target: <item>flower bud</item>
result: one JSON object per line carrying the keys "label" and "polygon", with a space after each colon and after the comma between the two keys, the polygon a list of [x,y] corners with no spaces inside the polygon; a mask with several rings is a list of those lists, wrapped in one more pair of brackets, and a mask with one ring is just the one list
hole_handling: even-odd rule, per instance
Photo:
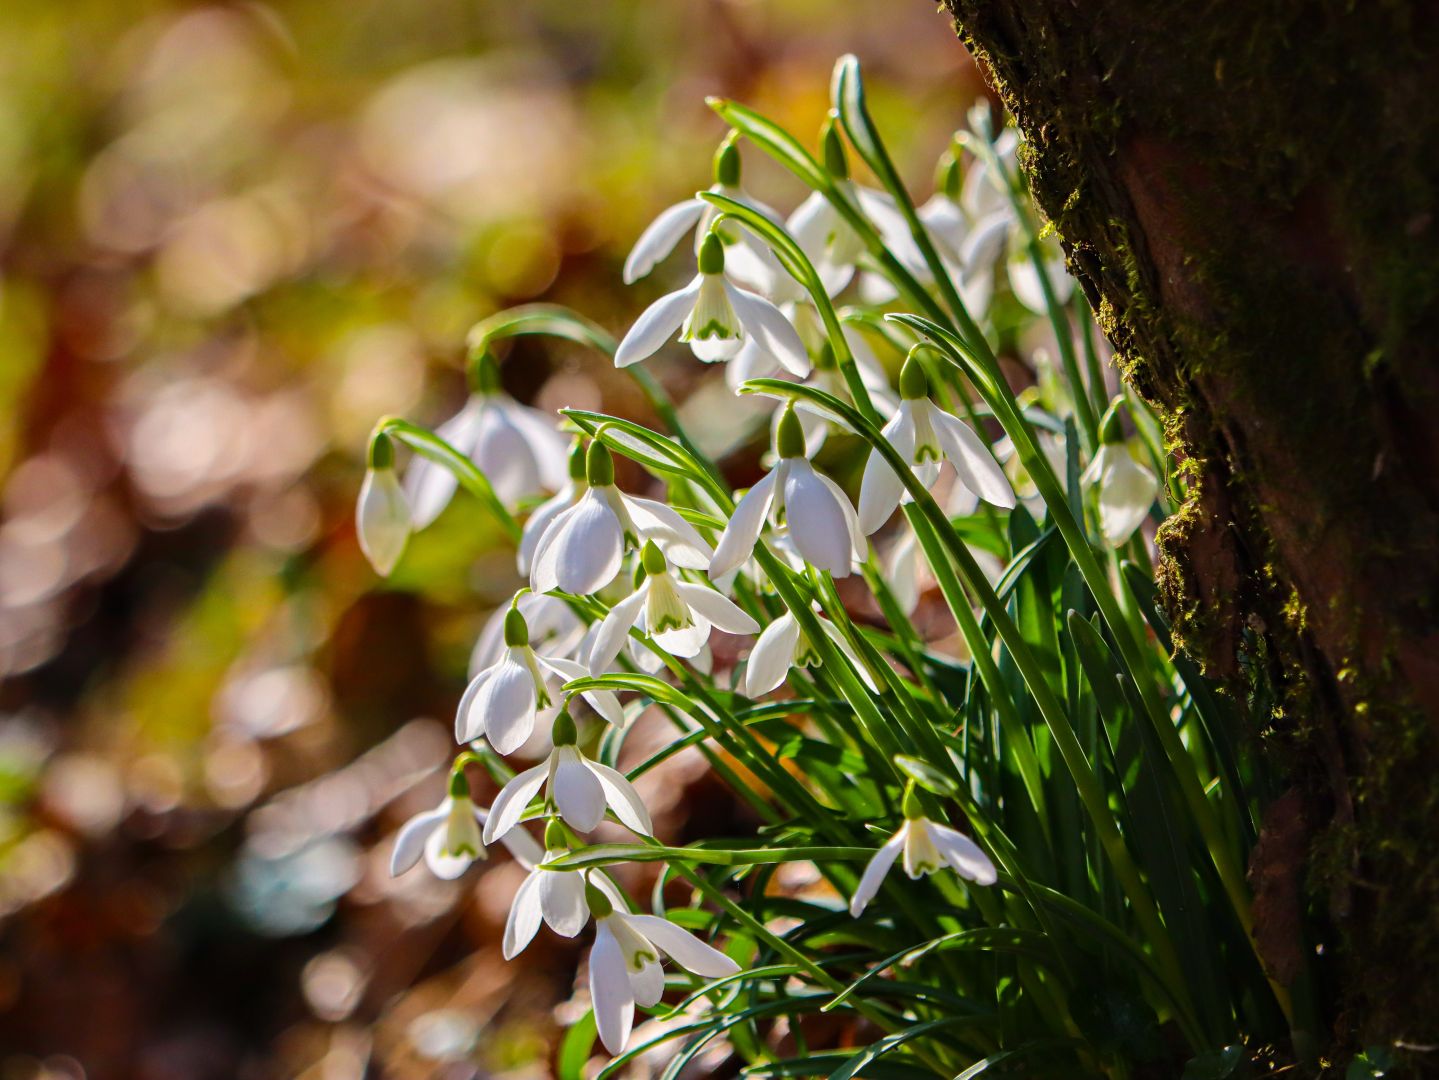
{"label": "flower bud", "polygon": [[603,919],[613,914],[614,907],[607,895],[587,880],[585,886],[585,898],[586,904],[593,917],[597,920]]}
{"label": "flower bud", "polygon": [[715,231],[711,230],[706,235],[701,244],[698,255],[698,268],[701,274],[710,275],[723,274],[725,261],[723,243]]}
{"label": "flower bud", "polygon": [[526,620],[516,606],[512,606],[505,616],[503,625],[505,646],[512,648],[529,646],[529,632]]}
{"label": "flower bud", "polygon": [[605,487],[614,485],[614,463],[610,450],[597,440],[591,442],[586,455],[586,480],[590,487]]}
{"label": "flower bud", "polygon": [[940,157],[936,173],[935,186],[936,191],[942,194],[951,202],[959,202],[962,190],[962,171],[959,155],[951,148]]}
{"label": "flower bud", "polygon": [[647,540],[641,552],[641,562],[646,574],[651,576],[663,573],[667,570],[667,563],[665,555],[652,540]]}
{"label": "flower bud", "polygon": [[575,438],[569,452],[568,463],[569,478],[574,484],[578,485],[586,482],[586,453],[584,445],[580,439]]}
{"label": "flower bud", "polygon": [[777,427],[776,442],[776,449],[780,458],[801,458],[806,456],[805,438],[803,428],[795,412],[794,406],[791,402],[786,404]]}
{"label": "flower bud", "polygon": [[907,820],[914,820],[924,817],[918,792],[914,784],[910,783],[906,789],[902,804],[902,812]]}
{"label": "flower bud", "polygon": [[372,438],[368,456],[370,464],[361,487],[356,506],[356,531],[361,550],[377,573],[387,577],[399,561],[407,544],[411,529],[409,504],[393,467],[393,449],[389,437],[381,433]]}
{"label": "flower bud", "polygon": [[456,798],[468,798],[470,794],[470,788],[463,766],[458,766],[451,774],[448,791],[450,796]]}
{"label": "flower bud", "polygon": [[1100,440],[1102,444],[1119,444],[1125,441],[1119,414],[1121,408],[1122,398],[1117,397],[1108,409],[1101,420],[1100,427]]}
{"label": "flower bud", "polygon": [[574,746],[577,742],[577,731],[576,726],[566,707],[555,718],[552,729],[552,742],[555,747]]}
{"label": "flower bud", "polygon": [[713,175],[716,184],[722,187],[731,188],[739,186],[741,178],[741,162],[739,152],[735,142],[735,136],[732,132],[720,145],[715,155],[713,165]]}
{"label": "flower bud", "polygon": [[899,383],[901,397],[906,400],[920,400],[929,398],[929,387],[927,375],[916,354],[918,347],[910,350],[901,369]]}
{"label": "flower bud", "polygon": [[498,361],[487,347],[479,356],[472,367],[471,375],[473,388],[476,393],[487,395],[498,393],[501,389]]}
{"label": "flower bud", "polygon": [[544,842],[547,851],[569,849],[569,838],[560,818],[552,817],[547,822],[544,833]]}
{"label": "flower bud", "polygon": [[821,131],[821,139],[825,169],[835,180],[847,180],[850,175],[842,139],[839,133],[837,121],[837,113],[832,110],[827,118]]}

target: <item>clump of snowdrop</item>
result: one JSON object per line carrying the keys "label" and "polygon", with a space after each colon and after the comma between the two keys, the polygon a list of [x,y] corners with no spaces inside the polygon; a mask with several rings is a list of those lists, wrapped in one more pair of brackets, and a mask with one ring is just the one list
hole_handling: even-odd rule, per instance
{"label": "clump of snowdrop", "polygon": [[1100,449],[1081,478],[1082,482],[1096,488],[1100,529],[1106,543],[1115,548],[1123,546],[1143,522],[1159,493],[1159,482],[1152,471],[1135,460],[1124,438],[1116,408],[1111,408],[1103,420]]}
{"label": "clump of snowdrop", "polygon": [[381,433],[371,439],[368,454],[368,466],[359,494],[356,511],[356,526],[358,541],[364,555],[378,574],[388,576],[398,563],[405,550],[412,530],[411,515],[409,504],[395,472],[393,445],[389,437]]}

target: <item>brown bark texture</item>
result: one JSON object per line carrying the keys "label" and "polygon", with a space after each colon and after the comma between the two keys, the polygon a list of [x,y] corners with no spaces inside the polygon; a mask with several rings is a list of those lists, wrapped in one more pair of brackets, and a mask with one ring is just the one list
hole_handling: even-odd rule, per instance
{"label": "brown bark texture", "polygon": [[1411,2],[1126,3],[1121,0],[946,0],[960,36],[985,69],[1026,136],[1025,172],[1112,344],[1126,378],[1162,417],[1192,493],[1161,532],[1161,588],[1185,649],[1256,704],[1253,738],[1264,740],[1290,788],[1269,827],[1282,841],[1260,846],[1252,871],[1260,936],[1280,974],[1298,949],[1322,952],[1328,966],[1322,999],[1338,1047],[1397,1040],[1409,1046],[1439,1043],[1439,425],[1439,5]]}

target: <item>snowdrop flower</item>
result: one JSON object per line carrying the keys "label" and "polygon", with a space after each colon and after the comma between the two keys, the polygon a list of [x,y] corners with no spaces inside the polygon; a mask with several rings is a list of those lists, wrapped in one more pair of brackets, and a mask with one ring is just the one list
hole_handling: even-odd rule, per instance
{"label": "snowdrop flower", "polygon": [[517,551],[517,569],[522,576],[529,576],[534,554],[547,528],[560,514],[574,505],[587,489],[585,470],[585,450],[577,438],[570,448],[567,479],[556,494],[538,506],[532,511],[523,528]]}
{"label": "snowdrop flower", "polygon": [[629,639],[629,630],[636,628],[649,635],[659,647],[678,657],[694,657],[707,642],[712,627],[732,634],[756,634],[760,629],[758,623],[715,589],[674,579],[663,553],[653,542],[646,542],[640,559],[645,578],[630,596],[614,605],[601,623],[589,657],[591,671],[607,671]]}
{"label": "snowdrop flower", "polygon": [[[510,506],[527,497],[562,487],[566,476],[566,442],[548,413],[519,404],[500,388],[498,366],[492,355],[485,351],[475,368],[476,390],[459,413],[438,427],[435,433],[471,459],[490,482],[500,500]],[[457,479],[449,469],[426,458],[416,458],[406,473],[405,489],[411,503],[415,529],[422,529],[435,520],[451,500],[457,488]]]}
{"label": "snowdrop flower", "polygon": [[795,547],[808,563],[839,578],[849,575],[852,562],[864,558],[865,542],[853,507],[837,484],[814,470],[806,456],[803,429],[791,403],[786,405],[779,426],[775,445],[780,459],[773,469],[741,498],[717,545],[708,569],[711,580],[722,577],[750,558],[766,520],[776,523],[782,514]]}
{"label": "snowdrop flower", "polygon": [[629,780],[616,770],[583,756],[576,746],[577,736],[574,722],[563,708],[553,723],[553,748],[545,762],[518,774],[505,785],[496,798],[484,827],[483,838],[487,844],[504,835],[517,824],[530,801],[542,788],[547,788],[547,800],[553,803],[566,824],[581,832],[591,832],[603,820],[606,806],[614,812],[619,821],[634,832],[647,835],[653,830],[650,815]]}
{"label": "snowdrop flower", "polygon": [[[997,212],[1012,212],[1012,207],[1006,189],[1006,176],[996,173],[986,158],[981,156],[964,180],[960,198],[961,204],[971,221],[979,221]],[[1016,166],[1019,143],[1019,134],[1016,128],[1005,126],[992,141],[993,152],[1005,174],[1012,174]],[[989,103],[981,99],[968,111],[968,130],[974,138],[989,140],[992,129]]]}
{"label": "snowdrop flower", "polygon": [[[1047,314],[1049,309],[1039,274],[1026,244],[1020,242],[1013,244],[1007,266],[1008,279],[1015,297],[1030,311],[1040,315]],[[1042,264],[1057,305],[1064,306],[1072,295],[1075,282],[1068,272],[1064,254],[1057,239],[1052,235],[1038,240]]]}
{"label": "snowdrop flower", "polygon": [[381,432],[372,438],[368,452],[368,466],[356,505],[356,526],[358,541],[364,555],[378,574],[388,576],[401,558],[411,532],[411,514],[409,504],[396,476],[393,463],[394,451],[390,438]]}
{"label": "snowdrop flower", "polygon": [[674,509],[662,503],[621,493],[614,485],[613,460],[609,450],[597,441],[590,444],[586,459],[587,490],[573,506],[557,515],[549,524],[536,547],[530,573],[531,589],[545,593],[557,588],[576,595],[589,595],[606,586],[618,573],[626,548],[637,549],[652,539],[675,565],[693,569],[705,568],[713,553],[707,542]]}
{"label": "snowdrop flower", "polygon": [[1080,480],[1087,485],[1097,485],[1100,529],[1105,541],[1112,547],[1121,547],[1145,519],[1159,492],[1159,482],[1152,471],[1137,462],[1124,442],[1116,410],[1111,410],[1102,426],[1102,445]]}
{"label": "snowdrop flower", "polygon": [[[586,880],[584,872],[547,870],[542,867],[569,852],[569,840],[561,823],[551,818],[545,830],[546,850],[527,864],[529,873],[513,897],[503,937],[503,956],[510,961],[527,947],[543,922],[562,937],[573,938],[584,928],[591,915],[586,898]],[[598,889],[615,908],[628,910],[624,897],[604,872],[594,872],[590,878],[591,885]],[[515,828],[508,836],[528,835]]]}
{"label": "snowdrop flower", "polygon": [[[448,796],[436,809],[414,816],[400,829],[394,845],[390,866],[392,877],[410,870],[423,856],[428,867],[439,879],[450,880],[460,877],[472,863],[486,858],[481,838],[481,829],[487,815],[473,803],[463,769],[457,769],[451,776]],[[533,839],[522,830],[514,830],[504,837],[504,843],[519,862],[528,867],[535,865],[544,854]]]}
{"label": "snowdrop flower", "polygon": [[[512,606],[505,618],[504,630],[505,652],[499,660],[476,675],[464,693],[457,709],[456,740],[463,743],[485,736],[498,754],[509,755],[524,745],[533,733],[538,715],[552,718],[561,705],[561,684],[591,674],[585,666],[572,660],[538,655],[530,645],[528,624],[517,606]],[[622,727],[625,715],[614,693],[597,689],[581,695],[607,722]]]}
{"label": "snowdrop flower", "polygon": [[731,284],[727,279],[725,247],[713,229],[703,237],[699,251],[699,273],[687,287],[660,298],[642,313],[620,344],[615,356],[616,367],[625,367],[653,355],[677,330],[699,360],[710,362],[729,360],[738,354],[746,341],[752,339],[793,373],[804,376],[811,364],[797,331],[773,303],[759,295]]}
{"label": "snowdrop flower", "polygon": [[[746,667],[744,685],[745,696],[754,699],[762,696],[784,683],[790,668],[817,666],[822,662],[818,651],[801,628],[793,612],[787,611],[766,628],[749,655]],[[867,665],[862,661],[840,629],[816,611],[816,616],[825,635],[846,658],[868,688],[878,694],[879,688]]]}
{"label": "snowdrop flower", "polygon": [[632,914],[616,908],[600,889],[590,885],[586,892],[589,907],[597,922],[596,940],[590,955],[589,985],[599,1036],[606,1049],[615,1056],[623,1052],[630,1036],[635,1004],[645,1007],[656,1005],[662,996],[665,984],[659,957],[666,955],[684,968],[704,978],[720,978],[738,973],[740,968],[731,958],[665,919],[651,915]]}
{"label": "snowdrop flower", "polygon": [[[1014,491],[986,445],[964,422],[937,407],[928,397],[928,380],[913,350],[902,368],[900,380],[901,402],[896,416],[883,428],[883,434],[897,452],[908,461],[916,477],[926,488],[934,485],[944,460],[950,463],[961,483],[984,499],[1005,509],[1015,505]],[[875,532],[889,517],[907,492],[901,480],[881,453],[872,450],[862,478],[858,515],[860,527],[866,534]]]}
{"label": "snowdrop flower", "polygon": [[[783,272],[776,258],[762,242],[747,230],[721,223],[715,228],[716,219],[720,216],[719,210],[698,196],[668,207],[644,230],[627,258],[623,272],[623,282],[630,285],[649,274],[656,264],[667,256],[686,232],[694,231],[696,256],[700,253],[705,236],[713,229],[728,249],[726,261],[730,276],[765,293]],[[732,135],[721,144],[714,158],[714,184],[709,190],[744,204],[777,224],[783,221],[772,208],[750,197],[740,186],[741,165],[739,151]]]}
{"label": "snowdrop flower", "polygon": [[532,648],[541,649],[548,655],[569,658],[577,654],[577,647],[586,635],[587,626],[564,599],[523,589],[510,606],[499,607],[486,622],[472,651],[468,670],[470,678],[501,660],[507,652],[504,633],[510,608],[517,608],[526,621],[529,631],[529,641]]}
{"label": "snowdrop flower", "polygon": [[851,900],[850,914],[858,918],[876,894],[884,878],[902,851],[904,872],[912,879],[930,874],[948,865],[963,878],[981,885],[993,885],[997,879],[995,867],[981,849],[971,840],[955,830],[931,821],[922,815],[913,788],[905,794],[904,806],[905,822],[894,836],[879,849],[867,864]]}

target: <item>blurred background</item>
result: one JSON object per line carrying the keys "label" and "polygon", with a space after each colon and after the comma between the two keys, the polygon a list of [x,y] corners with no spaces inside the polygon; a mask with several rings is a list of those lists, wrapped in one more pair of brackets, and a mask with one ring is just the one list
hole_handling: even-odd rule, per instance
{"label": "blurred background", "polygon": [[[583,951],[544,932],[517,963],[501,962],[498,938],[521,870],[501,854],[452,883],[418,870],[391,881],[385,865],[396,826],[439,800],[470,649],[487,616],[516,586],[512,555],[474,505],[459,498],[384,583],[357,551],[351,524],[368,429],[385,412],[433,425],[464,399],[463,337],[470,324],[502,307],[539,298],[572,305],[615,330],[689,271],[682,256],[632,290],[619,284],[624,253],[656,211],[708,184],[710,155],[725,131],[703,103],[707,93],[741,98],[814,144],[834,58],[852,50],[864,60],[872,106],[919,198],[928,196],[934,160],[981,90],[977,74],[931,0],[436,0],[199,4],[104,0],[6,0],[0,33],[0,1079],[551,1075],[565,1024],[587,1008],[575,973]],[[600,356],[529,340],[505,356],[504,383],[520,400],[645,416],[643,405]],[[659,834],[674,842],[745,823],[722,789],[680,758],[651,792]],[[796,182],[746,149],[746,186],[786,212],[804,196]],[[678,354],[653,368],[681,399],[702,372]]]}

